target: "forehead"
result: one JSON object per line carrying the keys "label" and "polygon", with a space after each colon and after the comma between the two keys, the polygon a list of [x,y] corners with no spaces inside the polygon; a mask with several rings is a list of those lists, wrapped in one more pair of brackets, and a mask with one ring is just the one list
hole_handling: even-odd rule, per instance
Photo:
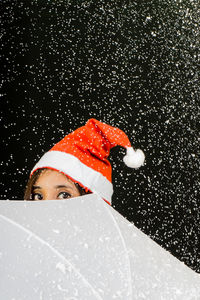
{"label": "forehead", "polygon": [[64,183],[73,184],[73,183],[67,176],[60,172],[54,170],[48,169],[44,169],[46,170],[43,170],[37,179],[35,183],[35,185],[46,184],[64,184]]}

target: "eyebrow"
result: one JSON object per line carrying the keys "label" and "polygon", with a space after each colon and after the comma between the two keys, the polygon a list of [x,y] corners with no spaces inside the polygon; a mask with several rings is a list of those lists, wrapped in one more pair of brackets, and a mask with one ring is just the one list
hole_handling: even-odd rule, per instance
{"label": "eyebrow", "polygon": [[41,189],[41,187],[39,186],[33,186],[33,189]]}
{"label": "eyebrow", "polygon": [[59,185],[55,186],[55,188],[73,188],[71,186],[67,185]]}
{"label": "eyebrow", "polygon": [[[73,188],[71,186],[67,185],[57,185],[53,187],[57,188],[55,189],[62,188]],[[33,186],[33,189],[42,189],[42,187],[38,186]]]}

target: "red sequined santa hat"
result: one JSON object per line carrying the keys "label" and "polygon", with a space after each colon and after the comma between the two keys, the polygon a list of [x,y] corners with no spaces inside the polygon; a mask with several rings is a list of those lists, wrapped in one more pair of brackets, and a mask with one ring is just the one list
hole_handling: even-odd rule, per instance
{"label": "red sequined santa hat", "polygon": [[130,142],[126,134],[121,130],[91,118],[85,125],[77,129],[73,132],[66,136],[46,153],[42,157],[32,170],[31,175],[38,169],[45,168],[56,170],[65,174],[75,182],[79,183],[85,189],[97,194],[111,205],[111,197],[113,193],[112,178],[111,179],[112,170],[110,162],[107,159],[110,153],[110,149],[118,145],[126,148],[126,154],[123,159],[124,163],[129,167],[134,168],[138,168],[143,165],[145,157],[143,152],[139,149],[135,151],[131,146]]}

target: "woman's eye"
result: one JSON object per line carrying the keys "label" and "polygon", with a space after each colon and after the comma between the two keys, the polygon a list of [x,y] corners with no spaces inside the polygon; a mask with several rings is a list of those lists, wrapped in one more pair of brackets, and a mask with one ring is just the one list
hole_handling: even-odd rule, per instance
{"label": "woman's eye", "polygon": [[43,198],[42,194],[38,193],[33,193],[32,196],[32,200],[38,201],[36,200],[42,200]]}
{"label": "woman's eye", "polygon": [[60,192],[57,197],[59,198],[57,199],[65,199],[73,197],[72,196],[70,193],[66,192]]}

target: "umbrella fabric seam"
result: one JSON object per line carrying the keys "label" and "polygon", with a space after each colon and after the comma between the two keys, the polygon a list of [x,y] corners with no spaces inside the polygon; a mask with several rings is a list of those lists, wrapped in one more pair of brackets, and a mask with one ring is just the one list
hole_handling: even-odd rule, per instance
{"label": "umbrella fabric seam", "polygon": [[128,280],[129,284],[129,290],[131,298],[129,299],[132,299],[133,294],[131,280],[131,272],[130,261],[128,255],[128,250],[124,239],[121,233],[121,231],[114,217],[110,211],[109,209],[110,207],[104,205],[105,209],[106,209],[113,220],[116,226],[117,230],[118,231],[121,238],[122,242],[126,255],[126,256],[128,263],[128,270],[129,276]]}
{"label": "umbrella fabric seam", "polygon": [[29,235],[35,238],[39,241],[44,245],[51,249],[51,250],[69,265],[74,269],[77,274],[81,277],[85,284],[89,286],[90,287],[97,298],[99,300],[103,300],[100,295],[96,292],[92,286],[85,278],[76,268],[76,267],[71,264],[60,252],[53,247],[47,242],[41,238],[39,236],[28,229],[23,227],[23,226],[7,217],[2,215],[0,215],[1,218],[21,229]]}

